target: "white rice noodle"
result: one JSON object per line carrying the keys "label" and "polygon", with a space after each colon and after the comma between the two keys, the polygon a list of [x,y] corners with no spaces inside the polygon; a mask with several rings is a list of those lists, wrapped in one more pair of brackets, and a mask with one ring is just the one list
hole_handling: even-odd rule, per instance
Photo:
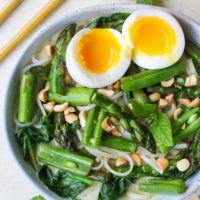
{"label": "white rice noodle", "polygon": [[41,111],[44,117],[45,115],[46,117],[46,113],[41,102],[38,97],[36,99],[38,106]]}
{"label": "white rice noodle", "polygon": [[94,167],[92,167],[93,172],[94,171],[97,171],[101,169],[104,165],[103,159],[101,158],[99,158],[100,162],[99,160],[99,165]]}
{"label": "white rice noodle", "polygon": [[80,142],[82,141],[82,135],[80,130],[77,130],[76,133]]}
{"label": "white rice noodle", "polygon": [[102,187],[102,183],[96,181],[96,182],[93,183],[93,185],[87,188],[80,193],[77,197],[78,200],[98,200],[98,197]]}
{"label": "white rice noodle", "polygon": [[182,143],[180,144],[176,144],[173,149],[179,150],[188,148],[188,144],[186,143]]}
{"label": "white rice noodle", "polygon": [[91,104],[87,106],[77,106],[76,108],[80,111],[86,111],[90,110],[96,106],[95,104]]}
{"label": "white rice noodle", "polygon": [[186,58],[188,59],[185,59],[186,64],[187,64],[186,68],[186,72],[188,76],[193,75],[195,75],[198,79],[198,74],[196,70],[192,59],[190,58]]}
{"label": "white rice noodle", "polygon": [[125,105],[128,105],[129,102],[126,94],[124,92],[123,94],[123,99],[125,103]]}
{"label": "white rice noodle", "polygon": [[137,150],[139,154],[147,156],[152,159],[153,159],[158,156],[154,154],[152,154],[152,153],[141,146],[139,146]]}
{"label": "white rice noodle", "polygon": [[132,133],[130,133],[121,127],[120,128],[120,132],[121,130],[122,136],[123,138],[131,140],[132,139],[131,134]]}
{"label": "white rice noodle", "polygon": [[118,92],[111,96],[110,99],[113,100],[117,99],[122,96],[123,96],[123,92],[121,91],[119,92]]}

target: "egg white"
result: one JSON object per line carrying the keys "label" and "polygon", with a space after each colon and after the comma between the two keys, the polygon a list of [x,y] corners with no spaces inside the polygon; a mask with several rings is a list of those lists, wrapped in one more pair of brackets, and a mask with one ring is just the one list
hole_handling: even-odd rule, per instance
{"label": "egg white", "polygon": [[145,9],[141,9],[134,12],[126,19],[123,25],[122,30],[122,34],[130,48],[132,49],[134,48],[134,44],[131,40],[129,31],[132,23],[133,23],[142,17],[158,17],[164,20],[170,24],[174,31],[176,36],[176,43],[174,48],[172,52],[167,54],[155,56],[151,56],[147,55],[146,54],[141,52],[135,55],[132,59],[137,65],[143,68],[150,69],[156,69],[165,68],[170,66],[177,62],[181,57],[183,54],[185,46],[185,37],[182,29],[180,25],[175,18],[171,15],[163,11],[155,9],[147,8]]}
{"label": "egg white", "polygon": [[119,61],[116,66],[114,66],[107,71],[107,72],[99,74],[93,73],[85,68],[79,61],[76,48],[78,44],[81,37],[85,34],[91,31],[93,29],[85,28],[75,34],[73,38],[71,40],[67,48],[66,53],[66,63],[67,69],[71,77],[78,83],[84,86],[92,88],[97,88],[104,87],[113,83],[120,79],[125,73],[127,70],[130,64],[131,60],[131,50],[126,43],[121,33],[113,29],[108,29],[112,32],[119,42],[122,48]]}

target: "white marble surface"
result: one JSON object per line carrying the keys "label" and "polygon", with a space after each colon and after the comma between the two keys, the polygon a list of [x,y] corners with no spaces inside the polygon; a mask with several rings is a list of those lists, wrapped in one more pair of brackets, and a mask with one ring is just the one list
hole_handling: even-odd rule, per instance
{"label": "white marble surface", "polygon": [[[0,131],[0,200],[29,200],[32,196],[38,195],[38,191],[34,188],[29,180],[19,172],[9,154],[6,146],[1,136],[1,128]],[[32,16],[49,0],[24,0],[23,2],[1,26],[0,24],[0,47],[6,43]],[[133,0],[66,0],[64,4],[45,21],[32,35],[35,33],[45,25],[50,23],[56,20],[66,14],[66,12],[81,8],[86,6],[90,6],[96,4],[100,4],[118,2],[136,2]],[[165,6],[170,8],[181,12],[190,16],[196,20],[200,22],[200,0],[162,0],[164,5]],[[0,92],[1,96],[4,92],[4,84],[6,81],[10,71],[14,66],[16,61],[26,45],[31,36],[27,40],[22,43],[4,62],[0,63]],[[197,192],[188,199],[192,200],[197,200],[199,192]],[[0,8],[2,8],[8,0],[0,0]],[[0,111],[3,109],[1,105],[1,97],[0,98]]]}

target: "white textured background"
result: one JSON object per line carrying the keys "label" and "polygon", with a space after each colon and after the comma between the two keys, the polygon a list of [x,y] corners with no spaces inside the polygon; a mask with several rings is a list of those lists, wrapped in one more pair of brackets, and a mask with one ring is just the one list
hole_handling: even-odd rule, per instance
{"label": "white textured background", "polygon": [[[38,195],[38,191],[34,188],[29,180],[19,172],[9,154],[6,146],[2,138],[0,129],[0,200],[29,200],[32,196]],[[0,48],[31,18],[31,17],[49,0],[24,0],[23,2],[12,14],[0,27]],[[35,31],[32,35],[42,27],[47,24],[60,18],[68,12],[77,9],[84,7],[93,5],[98,4],[122,2],[136,2],[133,0],[66,0],[64,4],[60,7]],[[162,0],[164,6],[183,13],[191,17],[200,22],[200,0]],[[4,92],[4,86],[10,71],[14,66],[16,61],[26,45],[30,37],[25,41],[2,63],[0,63],[0,111],[2,110],[1,103],[1,99]],[[198,200],[198,195],[200,192],[197,192],[188,199],[192,200]],[[9,1],[7,0],[0,0],[0,9]]]}

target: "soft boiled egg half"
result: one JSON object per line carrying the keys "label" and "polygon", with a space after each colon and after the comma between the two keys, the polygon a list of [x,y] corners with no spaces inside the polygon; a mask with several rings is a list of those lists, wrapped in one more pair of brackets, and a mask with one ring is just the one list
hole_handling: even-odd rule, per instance
{"label": "soft boiled egg half", "polygon": [[82,85],[87,87],[98,88],[106,86],[113,83],[119,79],[124,75],[128,68],[130,64],[131,60],[131,50],[126,43],[121,33],[113,29],[104,28],[93,28],[95,29],[84,28],[75,34],[71,40],[67,48],[66,55],[66,63],[68,71],[72,78],[78,83]]}
{"label": "soft boiled egg half", "polygon": [[139,66],[143,68],[150,69],[157,69],[164,68],[170,66],[179,60],[182,55],[184,51],[185,45],[185,40],[183,31],[181,27],[175,18],[171,15],[163,11],[155,9],[141,9],[136,11],[129,16],[124,23],[122,29],[122,33],[127,43],[132,50],[132,60]]}

